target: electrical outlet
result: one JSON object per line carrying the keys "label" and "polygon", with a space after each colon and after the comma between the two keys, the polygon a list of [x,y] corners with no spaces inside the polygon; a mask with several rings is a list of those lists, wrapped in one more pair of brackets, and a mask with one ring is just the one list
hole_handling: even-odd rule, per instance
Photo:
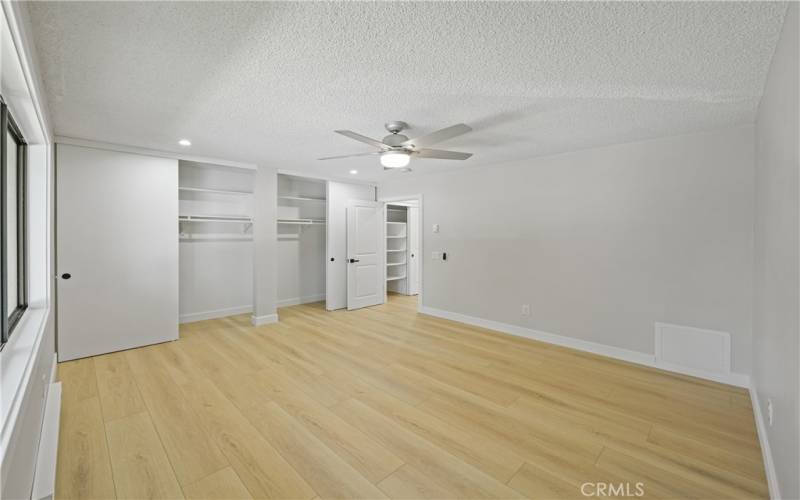
{"label": "electrical outlet", "polygon": [[773,405],[771,399],[767,399],[767,416],[768,424],[770,427],[773,425],[774,415]]}
{"label": "electrical outlet", "polygon": [[521,309],[522,315],[526,316],[530,316],[531,311],[530,310],[530,305],[528,304],[523,304],[521,307]]}

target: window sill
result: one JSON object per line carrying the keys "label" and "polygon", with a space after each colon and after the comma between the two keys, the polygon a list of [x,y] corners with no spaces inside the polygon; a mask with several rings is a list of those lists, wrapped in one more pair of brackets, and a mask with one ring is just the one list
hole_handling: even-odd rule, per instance
{"label": "window sill", "polygon": [[40,347],[49,314],[49,308],[29,308],[22,317],[8,341],[0,352],[0,426],[0,456],[4,455],[17,419],[22,401],[29,383],[29,379]]}

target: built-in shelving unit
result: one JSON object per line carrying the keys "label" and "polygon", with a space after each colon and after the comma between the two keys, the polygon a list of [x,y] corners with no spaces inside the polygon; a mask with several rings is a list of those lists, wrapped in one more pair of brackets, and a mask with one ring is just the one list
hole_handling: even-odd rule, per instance
{"label": "built-in shelving unit", "polygon": [[[407,263],[406,252],[406,248],[407,228],[405,220],[405,210],[400,208],[387,207],[387,213],[390,219],[386,223],[386,282],[399,282],[406,279],[407,272],[406,267]],[[403,287],[402,283],[398,286]]]}

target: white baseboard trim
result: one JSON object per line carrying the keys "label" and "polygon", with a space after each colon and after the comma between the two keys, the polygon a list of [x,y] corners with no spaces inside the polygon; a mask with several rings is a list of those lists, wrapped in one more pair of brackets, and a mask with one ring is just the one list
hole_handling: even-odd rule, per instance
{"label": "white baseboard trim", "polygon": [[323,301],[326,297],[325,292],[320,294],[310,295],[311,296],[297,297],[288,299],[284,299],[277,302],[277,307],[284,307],[309,303]]}
{"label": "white baseboard trim", "polygon": [[652,366],[656,368],[661,369],[694,377],[713,381],[738,387],[748,389],[750,388],[750,378],[748,375],[734,372],[724,373],[712,372],[683,366],[660,361],[656,361]]}
{"label": "white baseboard trim", "polygon": [[49,383],[52,384],[56,382],[57,374],[57,368],[58,360],[57,353],[53,353],[53,359],[52,363],[50,376]]}
{"label": "white baseboard trim", "polygon": [[766,424],[761,411],[761,404],[753,382],[749,389],[750,396],[753,409],[757,432],[761,447],[763,461],[767,478],[769,491],[771,499],[782,499],[777,476],[766,429]]}
{"label": "white baseboard trim", "polygon": [[59,430],[61,399],[61,383],[57,382],[49,385],[46,397],[45,409],[37,455],[31,499],[36,500],[54,499],[57,454],[59,437]]}
{"label": "white baseboard trim", "polygon": [[194,313],[184,314],[180,315],[179,320],[181,324],[224,317],[241,314],[244,314],[252,312],[252,308],[251,304],[246,306],[241,306]]}
{"label": "white baseboard trim", "polygon": [[254,316],[256,315],[251,316],[251,323],[255,326],[259,326],[278,322],[278,314],[268,314],[270,315],[258,316]]}
{"label": "white baseboard trim", "polygon": [[725,374],[713,374],[678,366],[656,363],[655,355],[573,338],[514,325],[424,306],[419,307],[420,313],[451,320],[516,336],[544,342],[646,366],[711,380],[718,382],[745,388],[750,387],[749,376],[735,373]]}

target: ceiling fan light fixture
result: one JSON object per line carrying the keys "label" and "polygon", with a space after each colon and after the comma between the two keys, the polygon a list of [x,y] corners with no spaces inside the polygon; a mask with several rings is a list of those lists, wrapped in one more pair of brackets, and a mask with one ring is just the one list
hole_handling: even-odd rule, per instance
{"label": "ceiling fan light fixture", "polygon": [[388,151],[381,154],[380,160],[382,165],[387,168],[402,168],[407,167],[410,162],[410,156],[408,153],[400,151]]}

